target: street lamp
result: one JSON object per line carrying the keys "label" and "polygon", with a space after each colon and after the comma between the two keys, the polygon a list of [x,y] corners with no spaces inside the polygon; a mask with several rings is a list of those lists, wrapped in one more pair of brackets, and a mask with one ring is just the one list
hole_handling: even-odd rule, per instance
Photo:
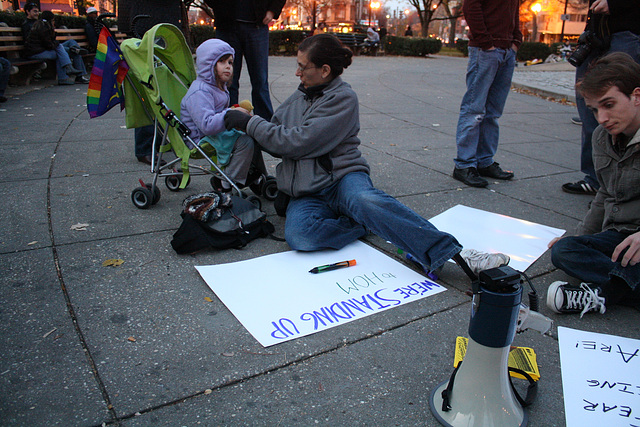
{"label": "street lamp", "polygon": [[376,15],[377,13],[377,9],[379,9],[381,5],[382,4],[378,1],[370,1],[369,5],[370,9],[370,15],[369,13],[370,19],[370,26],[374,26],[373,23],[373,22],[377,16],[373,14],[374,18],[372,21],[371,17],[372,16],[371,11],[376,11]]}
{"label": "street lamp", "polygon": [[540,3],[535,3],[531,5],[530,10],[534,13],[533,26],[533,34],[532,41],[535,42],[537,41],[538,35],[537,14],[541,11],[542,7]]}

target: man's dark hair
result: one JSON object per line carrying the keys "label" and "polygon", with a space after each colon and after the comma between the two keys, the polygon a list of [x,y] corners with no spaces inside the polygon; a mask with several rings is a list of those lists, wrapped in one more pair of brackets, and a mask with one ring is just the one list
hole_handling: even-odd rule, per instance
{"label": "man's dark hair", "polygon": [[610,88],[615,86],[624,94],[629,97],[635,88],[640,87],[640,64],[636,63],[629,54],[621,52],[616,52],[607,55],[597,60],[589,69],[583,78],[576,84],[576,88],[581,95],[601,96],[607,92]]}
{"label": "man's dark hair", "polygon": [[24,11],[27,12],[28,12],[32,9],[40,7],[35,3],[33,3],[29,2],[31,3],[26,3],[24,7]]}

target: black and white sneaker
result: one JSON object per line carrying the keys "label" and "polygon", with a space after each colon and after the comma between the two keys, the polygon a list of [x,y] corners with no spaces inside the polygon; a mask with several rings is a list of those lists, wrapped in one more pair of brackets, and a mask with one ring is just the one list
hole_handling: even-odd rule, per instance
{"label": "black and white sneaker", "polygon": [[594,195],[597,193],[597,189],[593,186],[584,180],[579,181],[574,183],[566,183],[562,185],[562,190],[568,193],[575,194]]}
{"label": "black and white sneaker", "polygon": [[574,313],[580,313],[581,318],[586,312],[595,311],[602,314],[606,312],[605,302],[605,298],[599,295],[601,291],[600,288],[584,283],[579,286],[572,286],[566,282],[556,281],[549,286],[547,293],[547,304],[548,308],[557,313],[565,314]]}
{"label": "black and white sneaker", "polygon": [[571,120],[572,123],[576,125],[582,125],[582,119],[581,121],[580,117],[572,117]]}

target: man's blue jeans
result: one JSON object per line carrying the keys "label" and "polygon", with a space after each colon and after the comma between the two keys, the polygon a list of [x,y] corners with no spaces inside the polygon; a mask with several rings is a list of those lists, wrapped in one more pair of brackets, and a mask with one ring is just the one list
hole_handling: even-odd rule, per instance
{"label": "man's blue jeans", "polygon": [[69,77],[64,69],[65,66],[72,64],[72,62],[63,45],[59,43],[55,50],[47,50],[37,54],[31,56],[30,59],[56,60],[56,68],[57,76],[58,80],[65,80]]}
{"label": "man's blue jeans", "polygon": [[[581,171],[586,174],[584,180],[595,188],[599,188],[592,157],[592,135],[598,124],[593,113],[588,108],[581,94],[576,91],[576,103],[579,115],[582,121],[581,150]],[[629,54],[636,62],[640,63],[640,36],[628,31],[615,33],[612,35],[610,47],[607,53],[618,52],[624,52]],[[576,70],[576,82],[580,80],[586,73],[590,65],[603,55],[599,52],[592,52]]]}
{"label": "man's blue jeans", "polygon": [[229,89],[231,105],[238,103],[239,81],[242,69],[242,57],[246,62],[252,88],[251,94],[255,113],[269,121],[273,113],[273,109],[269,94],[268,77],[269,31],[267,26],[236,22],[236,31],[229,31],[217,30],[217,37],[226,42],[235,50],[233,83]]}
{"label": "man's blue jeans", "polygon": [[439,230],[412,210],[381,190],[374,188],[368,174],[364,172],[353,172],[344,176],[341,180],[311,196],[292,198],[286,211],[285,237],[290,247],[295,250],[310,251],[332,248],[338,249],[366,235],[368,230],[414,256],[430,270],[435,270],[461,251],[461,246],[453,236]]}
{"label": "man's blue jeans", "polygon": [[71,39],[72,40],[67,40],[61,43],[65,49],[71,60],[74,68],[84,73],[81,75],[86,75],[87,72],[82,56],[78,54],[73,54],[69,52],[72,47],[80,47],[75,40]]}
{"label": "man's blue jeans", "polygon": [[456,168],[462,169],[471,167],[482,168],[488,167],[494,162],[493,158],[497,150],[499,139],[499,129],[498,120],[501,116],[509,93],[515,64],[516,52],[512,49],[495,49],[485,51],[477,47],[469,47],[469,57],[466,78],[467,90],[462,100],[456,136],[457,156],[454,160]]}
{"label": "man's blue jeans", "polygon": [[567,274],[584,282],[600,286],[606,295],[612,281],[623,281],[634,292],[636,296],[640,295],[640,263],[633,266],[622,267],[620,262],[612,262],[611,258],[615,247],[629,235],[612,230],[607,230],[593,235],[571,236],[561,239],[552,246],[551,255],[552,263]]}

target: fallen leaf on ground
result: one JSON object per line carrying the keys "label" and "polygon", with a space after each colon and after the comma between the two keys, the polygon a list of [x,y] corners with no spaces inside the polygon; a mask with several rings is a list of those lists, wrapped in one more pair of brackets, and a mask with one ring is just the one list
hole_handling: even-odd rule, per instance
{"label": "fallen leaf on ground", "polygon": [[86,231],[86,227],[87,227],[90,225],[86,223],[78,223],[76,224],[75,224],[70,227],[72,230],[81,231]]}
{"label": "fallen leaf on ground", "polygon": [[106,259],[102,264],[103,267],[114,266],[119,266],[125,262],[121,259]]}
{"label": "fallen leaf on ground", "polygon": [[27,245],[29,246],[34,245],[38,243],[38,241],[31,241],[33,242],[29,242]]}
{"label": "fallen leaf on ground", "polygon": [[212,302],[212,299],[209,297],[204,297],[205,301],[210,302]]}
{"label": "fallen leaf on ground", "polygon": [[132,342],[136,342],[136,339],[132,336],[130,337],[128,337],[128,341]]}

